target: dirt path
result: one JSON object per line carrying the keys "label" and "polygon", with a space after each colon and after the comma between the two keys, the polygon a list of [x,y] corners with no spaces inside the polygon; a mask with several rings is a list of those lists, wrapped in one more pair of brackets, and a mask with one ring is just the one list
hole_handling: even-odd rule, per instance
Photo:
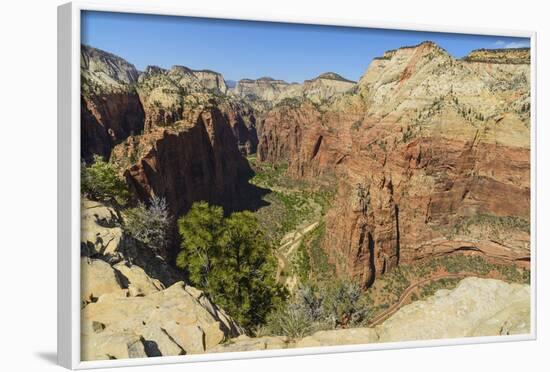
{"label": "dirt path", "polygon": [[292,292],[296,287],[298,283],[298,278],[295,272],[289,273],[288,269],[292,267],[291,260],[292,256],[301,244],[306,234],[314,229],[319,225],[319,220],[302,227],[300,227],[286,234],[281,240],[279,248],[276,252],[276,256],[278,261],[277,280],[283,284]]}
{"label": "dirt path", "polygon": [[430,282],[444,279],[463,278],[473,276],[480,277],[480,275],[475,273],[467,272],[463,272],[450,274],[452,273],[438,275],[428,278],[419,281],[415,283],[410,285],[401,295],[398,301],[392,305],[387,309],[369,322],[369,328],[380,324],[385,320],[395,313],[404,303],[412,293],[417,288]]}
{"label": "dirt path", "polygon": [[298,275],[294,272],[291,261],[294,254],[300,246],[305,236],[319,225],[322,217],[322,209],[320,205],[313,200],[311,200],[312,206],[314,208],[314,212],[312,216],[306,220],[301,222],[295,229],[287,233],[281,238],[279,247],[276,252],[276,256],[278,261],[277,277],[277,281],[283,284],[292,292],[298,286]]}

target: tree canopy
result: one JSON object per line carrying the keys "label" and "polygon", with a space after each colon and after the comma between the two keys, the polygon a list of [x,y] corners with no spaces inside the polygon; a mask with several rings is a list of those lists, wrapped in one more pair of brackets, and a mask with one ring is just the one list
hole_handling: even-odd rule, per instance
{"label": "tree canopy", "polygon": [[189,212],[178,220],[179,232],[182,238],[182,249],[177,258],[177,265],[188,270],[192,282],[206,292],[212,300],[236,319],[242,326],[249,327],[263,323],[268,313],[286,297],[286,291],[275,281],[276,261],[272,248],[258,224],[256,217],[250,212],[236,212],[225,218],[221,207],[208,205],[205,201],[193,204]]}
{"label": "tree canopy", "polygon": [[105,162],[101,156],[95,155],[91,165],[82,164],[81,171],[81,189],[83,193],[87,194],[90,198],[112,204],[122,204],[126,203],[129,197],[129,192],[125,182],[118,174],[115,168],[111,163]]}

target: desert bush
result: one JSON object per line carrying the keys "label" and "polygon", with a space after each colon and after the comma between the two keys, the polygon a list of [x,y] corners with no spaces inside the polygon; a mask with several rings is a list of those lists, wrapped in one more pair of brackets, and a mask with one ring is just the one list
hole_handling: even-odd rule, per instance
{"label": "desert bush", "polygon": [[327,284],[320,291],[322,301],[321,306],[321,316],[324,322],[330,323],[334,329],[342,326],[356,325],[362,323],[368,314],[368,310],[365,299],[363,295],[363,291],[359,284],[350,281],[341,280]]}
{"label": "desert bush", "polygon": [[111,163],[105,162],[101,156],[95,155],[93,159],[93,163],[89,165],[82,164],[81,169],[81,191],[91,199],[102,201],[115,206],[126,203],[129,197],[129,192],[123,179],[118,174],[115,168]]}
{"label": "desert bush", "polygon": [[332,283],[325,283],[318,287],[310,285],[305,285],[298,289],[291,300],[284,305],[278,308],[268,316],[267,328],[271,334],[293,337],[303,337],[319,330],[334,329],[352,326],[358,326],[366,323],[369,313],[368,299],[358,284],[347,281],[340,280]]}
{"label": "desert bush", "polygon": [[314,330],[314,323],[301,308],[296,307],[293,303],[288,306],[283,307],[270,314],[268,321],[270,333],[277,335],[283,335],[294,338],[300,338],[311,334]]}
{"label": "desert bush", "polygon": [[169,213],[167,204],[165,199],[154,196],[149,200],[149,206],[141,203],[135,208],[128,209],[124,212],[125,218],[124,231],[137,240],[148,246],[157,254],[164,255],[168,245],[170,224],[171,220]]}

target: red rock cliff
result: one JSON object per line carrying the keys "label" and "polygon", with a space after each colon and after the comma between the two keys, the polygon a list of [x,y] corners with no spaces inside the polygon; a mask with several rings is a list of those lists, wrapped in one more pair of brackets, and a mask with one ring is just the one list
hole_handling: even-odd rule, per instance
{"label": "red rock cliff", "polygon": [[498,259],[517,262],[529,262],[530,173],[529,124],[529,65],[479,62],[457,61],[433,43],[424,43],[417,46],[389,52],[384,57],[374,60],[352,94],[347,94],[322,107],[306,102],[293,106],[277,107],[265,115],[258,151],[260,161],[288,161],[290,176],[314,178],[324,174],[333,174],[339,189],[332,208],[326,216],[327,227],[323,246],[340,274],[360,278],[365,285],[401,262],[410,262],[431,256],[461,251],[474,252]]}

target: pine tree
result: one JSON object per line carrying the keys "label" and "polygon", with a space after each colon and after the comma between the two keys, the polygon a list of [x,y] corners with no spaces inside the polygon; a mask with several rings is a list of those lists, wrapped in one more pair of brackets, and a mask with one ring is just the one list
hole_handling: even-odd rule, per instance
{"label": "pine tree", "polygon": [[235,318],[241,325],[248,327],[263,323],[269,311],[285,298],[285,292],[275,279],[276,261],[272,248],[258,224],[256,217],[250,212],[237,212],[224,219],[222,207],[210,206],[203,201],[193,204],[189,212],[178,220],[179,231],[182,237],[182,249],[177,258],[177,265],[189,271],[191,281],[205,291],[212,300]]}

